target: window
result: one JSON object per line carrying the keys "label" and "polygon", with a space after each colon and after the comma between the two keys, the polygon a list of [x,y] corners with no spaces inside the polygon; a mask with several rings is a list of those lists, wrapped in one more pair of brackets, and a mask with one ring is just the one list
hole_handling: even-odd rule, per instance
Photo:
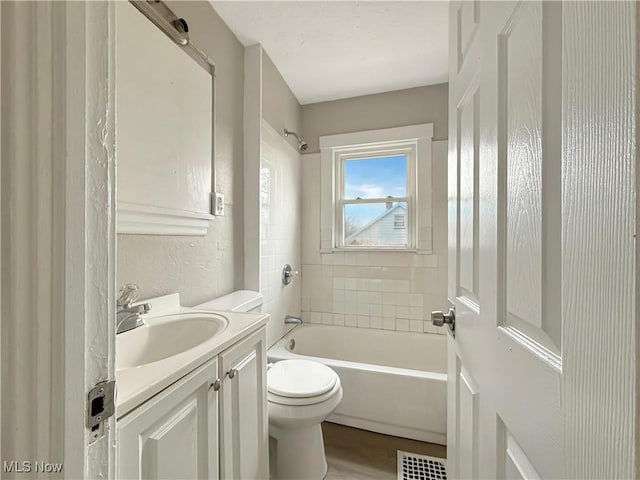
{"label": "window", "polygon": [[[339,227],[337,233],[339,245],[345,247],[380,248],[407,248],[413,245],[411,234],[404,222],[405,215],[411,215],[412,206],[413,178],[412,172],[414,168],[413,153],[410,149],[399,149],[395,151],[379,151],[375,150],[363,153],[342,152],[338,155],[339,171],[338,178],[340,182],[336,204],[338,209],[337,216]],[[402,225],[396,225],[396,216],[403,219]]]}
{"label": "window", "polygon": [[[321,252],[327,253],[336,250],[431,250],[430,172],[432,124],[414,126],[321,137]],[[418,177],[423,182],[418,185]]]}

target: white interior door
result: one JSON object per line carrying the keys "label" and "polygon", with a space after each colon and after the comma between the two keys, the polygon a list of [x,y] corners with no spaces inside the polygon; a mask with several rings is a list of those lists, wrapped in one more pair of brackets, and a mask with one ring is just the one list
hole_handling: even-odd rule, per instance
{"label": "white interior door", "polygon": [[87,427],[88,392],[99,382],[114,379],[115,313],[115,224],[114,77],[113,52],[114,5],[110,2],[0,2],[2,85],[0,181],[2,188],[0,255],[2,363],[0,411],[3,478],[61,477],[74,478],[115,478],[115,417],[105,418],[95,431]]}
{"label": "white interior door", "polygon": [[634,222],[636,7],[633,2],[466,2],[450,3],[449,204],[449,297],[456,309],[455,337],[449,336],[448,439],[448,467],[451,478],[635,478],[635,446]]}

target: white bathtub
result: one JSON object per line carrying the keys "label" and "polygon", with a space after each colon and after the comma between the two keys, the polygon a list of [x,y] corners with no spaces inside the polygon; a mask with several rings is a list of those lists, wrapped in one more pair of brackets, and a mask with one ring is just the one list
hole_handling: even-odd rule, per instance
{"label": "white bathtub", "polygon": [[[439,335],[305,324],[296,328],[268,350],[267,355],[271,362],[293,358],[305,358],[321,362],[331,367],[338,373],[342,383],[344,394],[343,400],[328,421],[391,435],[446,445],[446,336]],[[295,348],[290,349],[291,338],[295,341]]]}

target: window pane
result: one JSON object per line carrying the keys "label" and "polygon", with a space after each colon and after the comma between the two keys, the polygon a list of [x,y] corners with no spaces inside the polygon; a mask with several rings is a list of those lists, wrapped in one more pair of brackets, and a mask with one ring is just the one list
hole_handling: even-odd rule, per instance
{"label": "window pane", "polygon": [[384,203],[352,204],[344,205],[344,246],[388,246],[399,247],[408,245],[408,237],[406,225],[407,207],[406,202],[388,202]]}
{"label": "window pane", "polygon": [[405,197],[407,188],[407,155],[346,160],[344,166],[344,184],[345,199],[364,198]]}

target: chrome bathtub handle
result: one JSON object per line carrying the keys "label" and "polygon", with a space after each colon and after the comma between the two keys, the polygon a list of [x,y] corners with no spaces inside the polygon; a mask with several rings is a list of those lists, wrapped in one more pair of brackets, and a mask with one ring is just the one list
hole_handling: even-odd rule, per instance
{"label": "chrome bathtub handle", "polygon": [[289,285],[295,277],[299,275],[298,271],[293,269],[290,264],[286,264],[283,266],[282,273],[282,283],[285,285]]}

